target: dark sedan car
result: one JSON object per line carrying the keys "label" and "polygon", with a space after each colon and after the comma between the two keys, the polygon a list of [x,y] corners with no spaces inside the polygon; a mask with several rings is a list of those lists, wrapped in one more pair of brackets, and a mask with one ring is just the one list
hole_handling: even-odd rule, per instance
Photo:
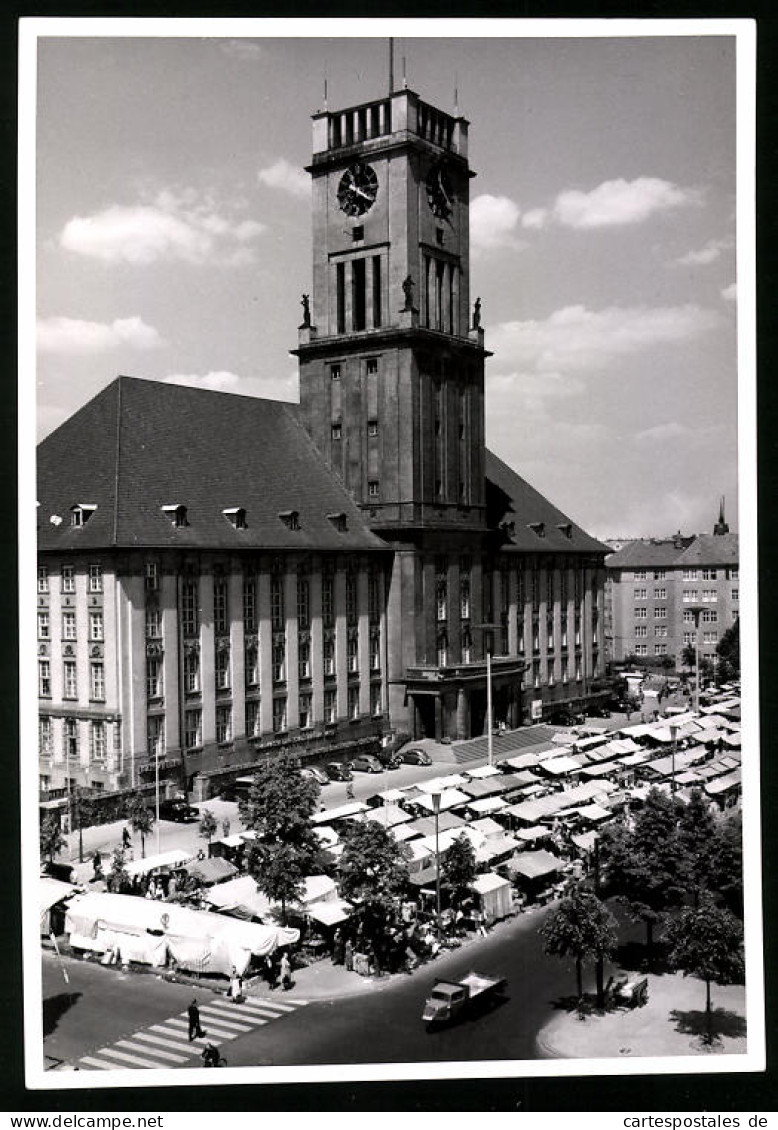
{"label": "dark sedan car", "polygon": [[184,800],[176,799],[164,800],[160,802],[159,811],[160,819],[176,822],[188,823],[197,821],[200,817],[199,811]]}
{"label": "dark sedan car", "polygon": [[339,762],[330,762],[325,766],[325,770],[329,779],[335,781],[348,781],[352,779],[352,773],[347,764]]}
{"label": "dark sedan car", "polygon": [[423,749],[412,747],[402,751],[401,756],[404,763],[428,766],[432,764],[432,760],[428,753]]}

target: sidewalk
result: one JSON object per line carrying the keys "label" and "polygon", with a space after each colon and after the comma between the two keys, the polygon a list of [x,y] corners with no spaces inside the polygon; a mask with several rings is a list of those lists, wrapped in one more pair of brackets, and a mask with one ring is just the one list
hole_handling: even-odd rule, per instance
{"label": "sidewalk", "polygon": [[646,1006],[633,1009],[620,1008],[605,1014],[592,1013],[580,1020],[576,1010],[558,1012],[541,1030],[537,1037],[538,1052],[545,1058],[610,1058],[708,1055],[742,1055],[746,1053],[745,989],[743,985],[711,986],[714,1042],[709,1048],[702,1045],[701,1036],[705,1029],[705,984],[700,980],[678,974],[648,975],[649,994]]}

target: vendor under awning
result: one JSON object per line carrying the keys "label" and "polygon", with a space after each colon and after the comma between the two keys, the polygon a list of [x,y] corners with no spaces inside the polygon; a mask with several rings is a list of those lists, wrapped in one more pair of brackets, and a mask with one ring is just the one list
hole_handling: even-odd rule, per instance
{"label": "vendor under awning", "polygon": [[226,859],[218,856],[190,863],[186,869],[189,875],[204,885],[212,885],[226,881],[232,878],[238,873],[238,869]]}
{"label": "vendor under awning", "polygon": [[533,882],[551,875],[561,870],[563,863],[561,859],[544,850],[526,851],[517,853],[507,864],[508,871],[517,877]]}

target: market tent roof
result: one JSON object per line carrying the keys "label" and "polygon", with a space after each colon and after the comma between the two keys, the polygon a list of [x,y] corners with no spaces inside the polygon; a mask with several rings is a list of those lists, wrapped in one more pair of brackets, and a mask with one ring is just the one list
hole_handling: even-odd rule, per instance
{"label": "market tent roof", "polygon": [[646,736],[652,729],[651,725],[643,723],[621,726],[617,731],[620,734],[634,739]]}
{"label": "market tent roof", "polygon": [[500,794],[502,795],[525,787],[531,784],[536,784],[543,779],[531,770],[524,770],[522,771],[512,772],[503,774],[497,783],[500,785]]}
{"label": "market tent roof", "polygon": [[43,914],[59,901],[70,896],[79,888],[75,885],[61,881],[48,876],[40,876],[39,903],[40,913]]}
{"label": "market tent roof", "polygon": [[230,847],[241,847],[245,842],[245,835],[242,833],[235,833],[228,836],[224,836],[215,838],[211,841],[211,845],[220,844]]}
{"label": "market tent roof", "polygon": [[468,805],[468,811],[478,816],[492,812],[501,811],[507,807],[508,802],[500,797],[493,796],[479,799],[474,801]]}
{"label": "market tent roof", "polygon": [[421,787],[423,792],[430,792],[437,788],[442,790],[448,788],[457,787],[467,783],[468,777],[461,773],[453,773],[435,778],[430,781],[425,781]]}
{"label": "market tent roof", "polygon": [[717,778],[706,783],[704,787],[706,792],[710,795],[718,795],[724,792],[739,788],[741,784],[741,770],[737,769],[729,774]]}
{"label": "market tent roof", "polygon": [[484,779],[477,779],[469,781],[462,786],[461,791],[468,795],[471,799],[480,799],[484,797],[493,796],[505,791],[501,782],[501,774],[498,778]]}
{"label": "market tent roof", "polygon": [[640,751],[618,759],[621,765],[628,767],[632,767],[643,764],[650,760],[652,754],[647,750],[640,750]]}
{"label": "market tent roof", "polygon": [[510,881],[493,873],[489,872],[475,877],[470,886],[477,894],[482,895],[492,891],[500,889],[506,886],[510,886]]}
{"label": "market tent roof", "polygon": [[428,858],[434,854],[434,850],[425,844],[423,840],[419,839],[409,840],[405,845],[410,862],[417,862]]}
{"label": "market tent roof", "polygon": [[626,755],[640,752],[642,754],[641,747],[630,738],[624,739],[616,739],[609,741],[604,748],[616,755]]}
{"label": "market tent roof", "polygon": [[581,767],[579,763],[573,758],[569,756],[556,757],[551,760],[542,762],[540,768],[545,772],[555,776],[562,776],[574,772],[580,771]]}
{"label": "market tent roof", "polygon": [[312,819],[312,823],[316,825],[330,823],[335,820],[349,818],[363,813],[369,811],[369,806],[360,802],[353,802],[334,808],[325,810],[313,815]]}
{"label": "market tent roof", "polygon": [[500,774],[500,770],[494,766],[485,765],[476,768],[464,770],[468,777],[473,778],[482,779],[495,776]]}
{"label": "market tent roof", "polygon": [[583,806],[579,809],[580,816],[590,821],[598,823],[602,821],[613,817],[613,812],[593,802],[589,805]]}
{"label": "market tent roof", "polygon": [[707,714],[713,714],[717,713],[725,714],[740,707],[740,698],[734,697],[706,707],[701,708],[700,713]]}
{"label": "market tent roof", "polygon": [[535,767],[541,761],[542,753],[527,751],[504,760],[502,764],[518,770]]}
{"label": "market tent roof", "polygon": [[421,836],[422,834],[419,830],[408,824],[403,824],[390,827],[389,832],[398,843],[410,843],[416,838]]}
{"label": "market tent roof", "polygon": [[560,870],[563,865],[563,860],[543,850],[536,851],[520,851],[508,863],[509,870],[513,873],[522,875],[529,879],[535,879]]}
{"label": "market tent roof", "polygon": [[209,904],[222,910],[234,910],[242,907],[252,915],[263,918],[271,916],[273,912],[269,899],[259,890],[253,877],[249,875],[242,875],[236,878],[210,888],[207,892],[206,897]]}
{"label": "market tent roof", "polygon": [[[435,818],[425,816],[416,819],[406,826],[411,829],[415,833],[421,835],[427,835],[434,834],[435,830]],[[462,827],[465,823],[464,818],[449,811],[445,812],[441,812],[438,818],[438,828],[441,832],[449,829]]]}
{"label": "market tent roof", "polygon": [[144,875],[154,870],[166,868],[179,868],[187,864],[195,858],[194,853],[180,850],[171,850],[159,854],[127,862],[124,869],[131,878],[137,875]]}
{"label": "market tent roof", "polygon": [[491,835],[500,834],[504,832],[503,826],[488,816],[470,822],[468,826],[471,830],[475,831],[487,837]]}
{"label": "market tent roof", "polygon": [[658,759],[646,763],[645,768],[661,777],[669,776],[675,768],[676,772],[700,760],[705,756],[704,749],[699,748],[695,749],[678,751],[673,759],[672,755],[666,755]]}
{"label": "market tent roof", "polygon": [[346,900],[338,898],[330,901],[315,901],[306,906],[306,915],[324,925],[335,925],[348,919],[353,909],[353,905]]}
{"label": "market tent roof", "polygon": [[409,881],[413,886],[423,887],[429,884],[435,884],[437,875],[437,866],[433,865],[415,873],[409,874]]}
{"label": "market tent roof", "polygon": [[516,839],[504,833],[499,836],[488,837],[485,842],[475,849],[476,864],[488,863],[502,856],[506,856],[521,848],[522,844]]}
{"label": "market tent roof", "polygon": [[589,737],[576,740],[575,745],[576,749],[580,751],[588,751],[596,748],[607,742],[609,736],[605,733],[601,733],[596,736]]}
{"label": "market tent roof", "polygon": [[438,847],[441,853],[446,852],[457,838],[463,834],[470,840],[474,847],[481,843],[486,838],[474,832],[466,826],[459,829],[450,829],[440,832],[437,837],[433,835],[422,837],[418,842],[434,853]]}
{"label": "market tent roof", "polygon": [[573,844],[582,851],[587,852],[592,850],[598,838],[598,834],[594,829],[586,832],[574,834],[570,837]]}
{"label": "market tent roof", "polygon": [[676,785],[698,785],[702,783],[704,778],[700,776],[698,772],[689,770],[676,775]]}
{"label": "market tent roof", "polygon": [[594,778],[606,776],[610,773],[617,773],[622,771],[623,767],[619,761],[608,761],[583,767],[581,771],[582,775],[587,778]]}
{"label": "market tent roof", "polygon": [[670,716],[670,720],[675,724],[681,726],[689,722],[694,721],[698,718],[697,711],[684,711],[670,715],[671,707],[665,712]]}
{"label": "market tent roof", "polygon": [[404,810],[399,805],[388,803],[370,810],[365,816],[365,820],[371,820],[380,824],[385,827],[393,827],[413,820],[412,815]]}
{"label": "market tent roof", "polygon": [[187,869],[189,874],[204,883],[216,883],[230,878],[237,874],[238,869],[226,859],[219,857],[213,857],[192,863]]}
{"label": "market tent roof", "polygon": [[337,885],[333,879],[325,875],[306,876],[303,881],[304,891],[300,901],[305,904],[320,900],[337,897]]}
{"label": "market tent roof", "polygon": [[376,794],[383,804],[398,804],[408,797],[404,790],[397,788],[393,788],[388,790],[383,791]]}
{"label": "market tent roof", "polygon": [[339,836],[335,829],[329,826],[325,825],[314,829],[315,834],[322,844],[329,847],[339,842]]}
{"label": "market tent roof", "polygon": [[520,829],[513,834],[522,841],[532,842],[538,839],[546,838],[551,835],[551,830],[547,825],[539,824],[526,828]]}
{"label": "market tent roof", "polygon": [[741,735],[738,733],[724,735],[723,741],[728,746],[737,748],[741,746]]}
{"label": "market tent roof", "polygon": [[[440,811],[457,806],[466,804],[470,801],[470,797],[465,793],[455,788],[444,789],[440,796]],[[417,804],[431,812],[434,812],[435,806],[431,795],[425,793],[414,799],[413,803]]]}

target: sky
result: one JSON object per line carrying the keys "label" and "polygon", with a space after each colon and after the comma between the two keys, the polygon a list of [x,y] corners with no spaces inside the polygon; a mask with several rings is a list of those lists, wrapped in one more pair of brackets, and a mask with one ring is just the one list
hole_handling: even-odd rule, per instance
{"label": "sky", "polygon": [[[726,35],[628,38],[416,37],[397,25],[394,74],[427,101],[452,113],[456,89],[459,111],[470,120],[472,299],[480,295],[487,350],[487,444],[569,516],[599,538],[711,531],[723,495],[731,528],[737,529],[736,121],[734,37]],[[40,440],[121,373],[283,400],[297,400],[296,345],[301,293],[311,291],[310,155],[312,114],[323,107],[325,75],[330,110],[383,96],[388,88],[388,39],[216,36],[210,37],[45,37],[38,40],[37,131],[37,432]]]}

